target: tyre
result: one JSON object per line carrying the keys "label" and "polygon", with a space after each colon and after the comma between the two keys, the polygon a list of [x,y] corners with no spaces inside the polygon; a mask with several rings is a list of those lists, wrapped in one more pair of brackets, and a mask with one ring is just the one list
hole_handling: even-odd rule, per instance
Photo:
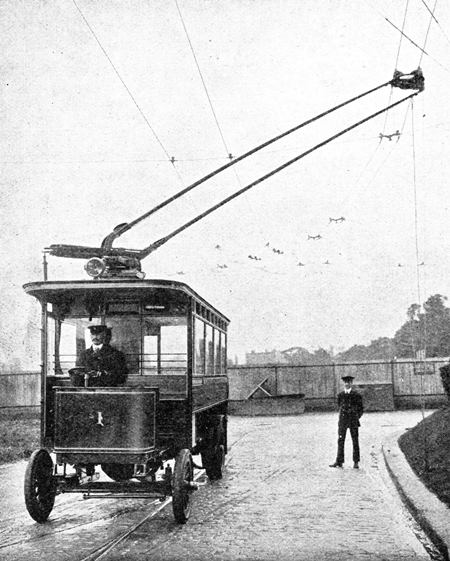
{"label": "tyre", "polygon": [[134,473],[134,464],[101,464],[101,467],[104,473],[113,480],[118,482],[122,481],[126,481],[132,478]]}
{"label": "tyre", "polygon": [[56,493],[56,481],[53,475],[53,462],[48,452],[45,449],[35,450],[31,456],[26,469],[24,485],[25,504],[30,516],[37,522],[42,523],[46,521],[54,505]]}
{"label": "tyre", "polygon": [[188,520],[191,509],[191,496],[192,490],[191,485],[193,481],[193,466],[191,454],[188,449],[182,449],[178,454],[175,461],[172,483],[172,504],[174,517],[177,523],[184,524]]}
{"label": "tyre", "polygon": [[210,480],[217,480],[223,478],[223,470],[225,458],[225,452],[223,444],[218,444],[213,447],[206,449],[201,455],[202,459],[202,463],[207,475]]}
{"label": "tyre", "polygon": [[202,463],[207,475],[210,480],[217,480],[222,478],[225,459],[225,435],[224,416],[216,416],[208,430],[207,442],[207,446],[201,453]]}

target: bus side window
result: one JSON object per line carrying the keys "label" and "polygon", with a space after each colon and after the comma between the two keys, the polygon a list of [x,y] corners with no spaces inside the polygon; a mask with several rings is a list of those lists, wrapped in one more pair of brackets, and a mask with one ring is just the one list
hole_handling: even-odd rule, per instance
{"label": "bus side window", "polygon": [[152,325],[146,322],[145,325],[145,330],[143,340],[142,370],[142,374],[159,374],[161,369],[160,362],[160,340],[161,338],[160,327]]}

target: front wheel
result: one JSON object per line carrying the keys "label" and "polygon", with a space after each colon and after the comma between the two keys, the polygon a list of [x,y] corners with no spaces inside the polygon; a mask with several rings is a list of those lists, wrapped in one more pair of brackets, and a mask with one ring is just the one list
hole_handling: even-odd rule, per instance
{"label": "front wheel", "polygon": [[188,520],[191,509],[191,498],[193,478],[193,466],[191,452],[187,449],[181,449],[177,456],[175,462],[172,484],[172,505],[174,517],[177,523],[184,524]]}
{"label": "front wheel", "polygon": [[26,507],[31,517],[37,522],[42,523],[46,521],[54,505],[56,493],[56,482],[53,473],[53,462],[48,452],[45,449],[35,450],[31,456],[25,474],[24,489],[25,501]]}

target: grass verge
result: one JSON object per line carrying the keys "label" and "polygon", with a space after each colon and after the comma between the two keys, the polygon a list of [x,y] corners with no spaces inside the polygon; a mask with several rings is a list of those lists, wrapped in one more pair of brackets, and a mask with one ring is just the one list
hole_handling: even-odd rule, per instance
{"label": "grass verge", "polygon": [[427,487],[431,491],[444,503],[450,506],[450,405],[435,412],[402,435],[399,440],[400,447],[413,470]]}
{"label": "grass verge", "polygon": [[0,416],[0,464],[9,463],[28,458],[35,449],[39,448],[40,432],[40,420],[35,415],[31,416],[15,413],[9,414],[2,413]]}

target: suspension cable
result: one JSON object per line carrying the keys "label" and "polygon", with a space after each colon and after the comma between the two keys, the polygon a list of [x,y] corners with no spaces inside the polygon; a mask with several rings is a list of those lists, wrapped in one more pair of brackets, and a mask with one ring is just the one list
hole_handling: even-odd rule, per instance
{"label": "suspension cable", "polygon": [[402,103],[407,100],[411,99],[421,92],[417,91],[412,94],[376,112],[346,128],[332,136],[278,167],[236,192],[229,196],[199,215],[178,228],[166,236],[151,244],[139,252],[139,258],[142,259],[167,242],[173,237],[235,198],[301,159],[323,146],[368,121],[390,109]]}

